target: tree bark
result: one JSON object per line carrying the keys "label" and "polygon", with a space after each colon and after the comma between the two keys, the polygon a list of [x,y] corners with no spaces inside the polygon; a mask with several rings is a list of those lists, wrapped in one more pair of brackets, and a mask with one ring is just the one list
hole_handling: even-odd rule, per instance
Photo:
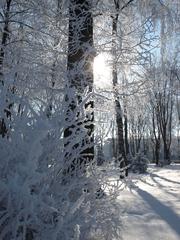
{"label": "tree bark", "polygon": [[160,147],[160,138],[158,142],[157,140],[155,143],[155,160],[157,167],[159,165],[159,161]]}
{"label": "tree bark", "polygon": [[[113,81],[115,105],[116,119],[117,128],[118,142],[118,154],[120,158],[120,169],[125,168],[123,167],[127,166],[127,159],[125,149],[124,139],[123,132],[123,123],[122,110],[121,106],[120,101],[117,90],[118,78],[117,74],[116,51],[116,44],[117,28],[119,13],[120,8],[119,3],[119,1],[114,1],[115,6],[116,14],[112,16],[112,35],[113,41],[112,39],[113,56],[114,60],[113,65]],[[126,176],[128,175],[128,171],[126,168],[125,174]]]}
{"label": "tree bark", "polygon": [[[70,0],[69,5],[69,33],[68,46],[67,73],[68,80],[66,88],[67,88],[67,93],[65,97],[67,104],[66,121],[68,124],[69,116],[74,114],[73,120],[74,122],[71,121],[70,125],[65,128],[64,134],[65,159],[66,163],[65,172],[71,172],[71,175],[75,175],[78,168],[83,168],[82,166],[93,160],[94,156],[94,148],[93,144],[94,138],[93,136],[94,132],[94,116],[93,107],[94,103],[90,100],[85,103],[85,116],[83,120],[78,106],[82,103],[82,96],[86,88],[88,88],[88,92],[92,92],[93,82],[93,72],[92,65],[94,56],[93,49],[93,21],[91,9],[92,7],[92,0]],[[77,152],[77,156],[73,156],[73,152]],[[71,144],[71,149],[68,148]]]}
{"label": "tree bark", "polygon": [[126,155],[130,154],[129,153],[129,149],[128,134],[128,120],[126,114],[124,117],[124,125],[125,139],[125,143]]}
{"label": "tree bark", "polygon": [[159,165],[159,158],[161,143],[160,133],[160,129],[158,113],[158,106],[157,104],[159,103],[156,103],[156,106],[151,106],[153,107],[152,112],[152,117],[153,137],[154,153],[154,154],[156,165]]}
{"label": "tree bark", "polygon": [[[12,0],[6,0],[6,5],[4,11],[4,25],[3,29],[1,42],[0,55],[0,85],[1,83],[3,87],[4,86],[3,71],[3,66],[5,53],[5,49],[9,36],[9,27],[10,9]],[[0,119],[0,136],[1,134],[3,138],[5,137],[8,131],[7,122],[6,124],[5,118],[9,118],[11,117],[11,113],[10,109],[12,106],[12,104],[9,104],[4,111],[4,115],[6,116],[2,116]]]}

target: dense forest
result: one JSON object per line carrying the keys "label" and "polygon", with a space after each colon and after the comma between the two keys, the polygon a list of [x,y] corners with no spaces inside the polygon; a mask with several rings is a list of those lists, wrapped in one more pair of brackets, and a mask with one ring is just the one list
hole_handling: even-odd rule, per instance
{"label": "dense forest", "polygon": [[95,239],[104,240],[120,239],[121,224],[117,218],[116,198],[123,193],[123,186],[132,184],[131,173],[138,175],[147,171],[148,164],[154,163],[159,169],[180,161],[180,131],[179,127],[180,117],[180,0],[0,0],[0,6],[0,239],[5,240],[50,240],[86,240]]}

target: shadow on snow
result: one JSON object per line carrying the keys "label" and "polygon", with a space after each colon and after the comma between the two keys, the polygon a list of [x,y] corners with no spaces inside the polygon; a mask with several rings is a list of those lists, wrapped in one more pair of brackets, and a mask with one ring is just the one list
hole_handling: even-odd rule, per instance
{"label": "shadow on snow", "polygon": [[144,200],[148,203],[151,207],[162,219],[166,221],[169,226],[179,235],[180,235],[180,218],[172,209],[165,205],[153,196],[147,192],[139,188],[138,187],[137,192],[143,199]]}

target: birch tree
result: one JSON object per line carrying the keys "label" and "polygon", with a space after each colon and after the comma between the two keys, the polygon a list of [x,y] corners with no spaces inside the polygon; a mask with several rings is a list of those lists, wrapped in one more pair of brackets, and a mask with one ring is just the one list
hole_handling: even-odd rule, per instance
{"label": "birch tree", "polygon": [[[93,73],[92,68],[94,51],[93,46],[93,29],[92,6],[92,0],[71,0],[69,3],[69,31],[68,48],[67,71],[67,83],[66,88],[67,92],[65,98],[67,104],[66,121],[69,125],[64,132],[65,161],[65,172],[71,172],[76,171],[84,165],[93,160],[94,156],[93,135],[94,128],[93,121],[94,117],[93,110],[93,101],[88,99],[87,101],[83,101],[83,95],[86,91],[87,94],[92,92],[93,82]],[[82,114],[79,109],[80,105],[83,105],[81,109],[85,109],[85,115]],[[73,154],[75,150],[76,154]]]}

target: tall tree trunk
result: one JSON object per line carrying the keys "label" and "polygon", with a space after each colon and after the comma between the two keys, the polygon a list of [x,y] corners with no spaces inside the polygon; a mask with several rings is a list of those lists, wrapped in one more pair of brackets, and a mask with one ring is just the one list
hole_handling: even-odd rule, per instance
{"label": "tall tree trunk", "polygon": [[[170,149],[166,141],[164,141],[164,161],[165,165],[169,165],[171,161],[170,160]],[[165,138],[164,140],[166,140]]]}
{"label": "tall tree trunk", "polygon": [[[87,87],[89,92],[92,92],[93,82],[93,70],[92,68],[94,55],[93,44],[93,21],[91,9],[92,7],[92,0],[70,0],[69,5],[69,28],[68,51],[67,69],[68,75],[67,89],[67,93],[65,97],[67,104],[66,120],[67,126],[64,132],[65,161],[65,173],[69,172],[73,175],[77,174],[78,169],[82,169],[84,165],[93,160],[94,156],[94,139],[93,135],[94,129],[94,124],[93,101],[90,100],[85,103],[85,116],[83,120],[78,105],[82,103],[82,95]],[[73,117],[73,124],[72,121],[71,117]]]}
{"label": "tall tree trunk", "polygon": [[117,159],[117,140],[116,125],[114,121],[112,129],[112,155],[114,159]]}
{"label": "tall tree trunk", "polygon": [[164,151],[165,161],[167,162],[168,166],[171,162],[170,149],[169,148],[165,148]]}
{"label": "tall tree trunk", "polygon": [[[112,46],[113,58],[114,58],[113,63],[113,81],[115,105],[116,119],[117,128],[118,142],[118,152],[119,158],[121,155],[120,162],[120,168],[122,168],[126,166],[127,164],[127,159],[125,149],[124,139],[123,132],[123,117],[122,110],[121,106],[120,101],[117,90],[118,79],[117,72],[117,66],[116,60],[117,62],[116,51],[116,44],[117,28],[119,13],[120,8],[119,3],[119,1],[114,1],[115,6],[116,14],[112,16],[112,38],[113,38],[112,42]],[[128,170],[125,171],[126,177],[128,174]]]}
{"label": "tall tree trunk", "polygon": [[154,152],[155,161],[156,165],[159,165],[159,157],[161,144],[160,131],[160,126],[158,112],[158,106],[159,106],[157,102],[155,108],[153,105],[152,114],[152,125],[153,129],[152,130],[153,134],[153,138]]}
{"label": "tall tree trunk", "polygon": [[[3,67],[5,52],[5,48],[8,41],[9,35],[9,27],[10,9],[12,0],[6,0],[6,3],[4,11],[4,25],[2,33],[1,45],[0,52],[0,83],[2,86],[3,88],[4,84]],[[5,118],[9,118],[11,117],[11,113],[10,109],[12,106],[12,104],[10,104],[5,108],[4,112],[5,116],[0,117],[0,135],[2,135],[2,137],[5,137],[8,131],[8,128],[6,123]]]}
{"label": "tall tree trunk", "polygon": [[159,94],[159,116],[160,128],[163,142],[164,146],[164,164],[170,164],[171,161],[170,156],[171,141],[172,129],[172,123],[173,101],[173,74],[174,74],[172,70],[170,70],[170,74],[169,76],[167,75],[166,64],[167,63],[166,58],[167,47],[166,42],[165,32],[166,24],[165,20],[165,16],[163,13],[161,20],[161,74],[163,86],[162,90]]}
{"label": "tall tree trunk", "polygon": [[157,167],[159,165],[159,161],[160,147],[160,137],[159,140],[155,142],[155,160]]}
{"label": "tall tree trunk", "polygon": [[129,149],[128,134],[128,122],[127,115],[125,112],[124,121],[124,131],[125,135],[124,133],[125,137],[125,145],[126,155],[130,154],[129,153]]}

